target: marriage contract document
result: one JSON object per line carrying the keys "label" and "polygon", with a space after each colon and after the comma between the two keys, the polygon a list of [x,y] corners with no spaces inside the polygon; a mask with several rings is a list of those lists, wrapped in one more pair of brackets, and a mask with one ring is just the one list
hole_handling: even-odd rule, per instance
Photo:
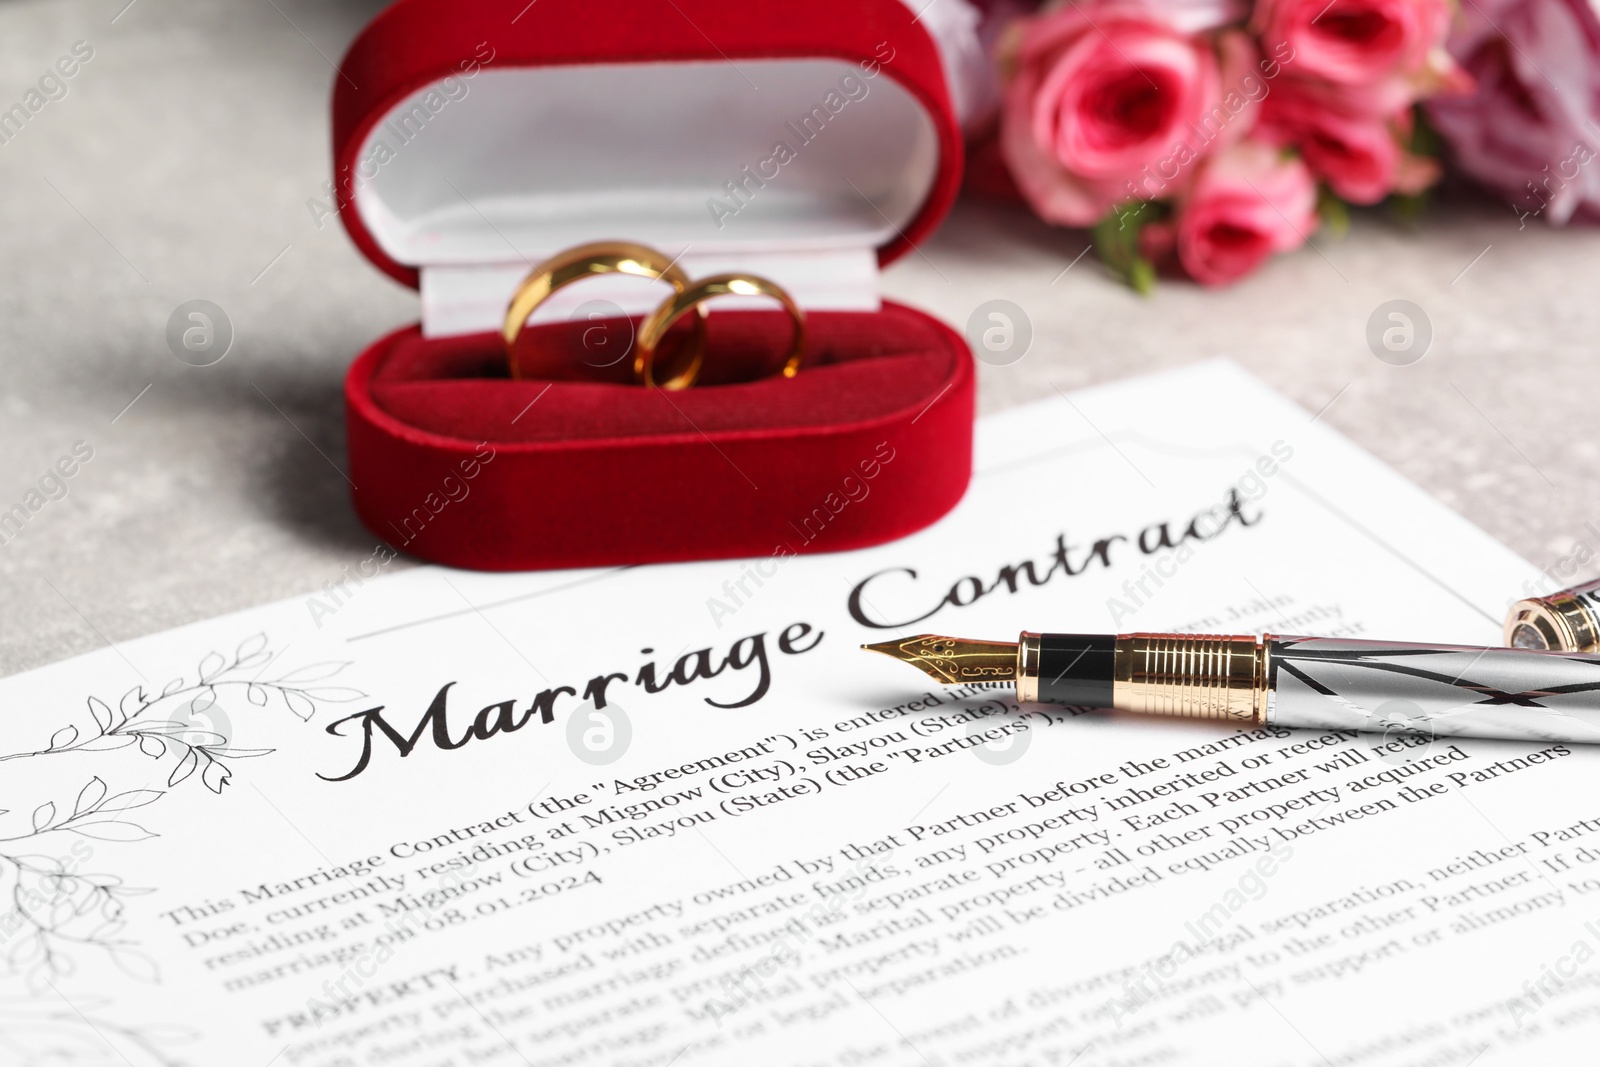
{"label": "marriage contract document", "polygon": [[[1600,1031],[1600,750],[1578,746],[1224,727],[1015,705],[1009,690],[930,690],[912,671],[857,646],[924,631],[1013,640],[1019,630],[1280,633],[1497,644],[1502,613],[1535,573],[1500,545],[1232,365],[1220,363],[1067,395],[983,421],[972,491],[949,517],[913,537],[861,552],[809,557],[797,550],[842,508],[868,508],[905,459],[890,438],[862,457],[768,555],[746,561],[503,576],[425,568],[382,577],[391,550],[377,545],[314,595],[126,643],[0,682],[0,1063],[349,1067],[772,1064],[818,1067],[1014,1064],[1496,1065],[1587,1056]],[[492,448],[440,500],[493,476]]]}

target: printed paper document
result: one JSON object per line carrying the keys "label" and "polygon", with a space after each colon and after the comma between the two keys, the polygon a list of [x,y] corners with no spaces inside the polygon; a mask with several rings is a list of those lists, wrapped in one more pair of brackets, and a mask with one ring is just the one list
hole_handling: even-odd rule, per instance
{"label": "printed paper document", "polygon": [[1600,1033],[1600,751],[1564,746],[1223,727],[1016,706],[1009,689],[932,691],[912,671],[857,646],[919,631],[1013,640],[1019,631],[1295,633],[1497,644],[1501,616],[1536,572],[1467,522],[1229,363],[1217,363],[1055,398],[981,422],[975,481],[956,512],[923,533],[866,551],[812,557],[796,551],[841,509],[875,507],[873,491],[914,462],[886,438],[766,556],[748,561],[495,576],[425,568],[385,577],[365,554],[318,594],[152,636],[0,681],[0,1062],[256,1067],[778,1064],[819,1067],[1015,1064],[1489,1065],[1581,1061]]}

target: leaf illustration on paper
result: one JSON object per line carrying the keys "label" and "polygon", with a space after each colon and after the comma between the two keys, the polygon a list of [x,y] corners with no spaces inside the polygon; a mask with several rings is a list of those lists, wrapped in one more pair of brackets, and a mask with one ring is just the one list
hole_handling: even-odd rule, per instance
{"label": "leaf illustration on paper", "polygon": [[88,704],[92,717],[100,729],[102,734],[107,733],[115,727],[115,719],[111,708],[96,697],[89,697]]}
{"label": "leaf illustration on paper", "polygon": [[[43,996],[0,999],[0,1032],[11,1061],[27,1067],[60,1064],[105,1065],[119,1067],[179,1067],[183,1061],[170,1050],[198,1041],[199,1034],[189,1027],[146,1023],[121,1024],[111,1016],[112,1006],[108,999],[76,993],[67,1004],[41,981]],[[145,964],[135,961],[117,964],[129,973],[148,970]]]}
{"label": "leaf illustration on paper", "polygon": [[362,699],[366,696],[365,692],[349,687],[320,687],[303,690],[304,695],[313,700],[335,703],[349,702]]}
{"label": "leaf illustration on paper", "polygon": [[44,954],[44,945],[41,939],[36,936],[15,937],[5,952],[4,960],[12,970],[19,970],[39,960]]}
{"label": "leaf illustration on paper", "polygon": [[193,774],[198,764],[198,757],[196,748],[189,748],[186,754],[174,770],[168,782],[169,786],[175,787]]}
{"label": "leaf illustration on paper", "polygon": [[142,952],[131,948],[116,948],[111,951],[113,962],[126,974],[135,980],[153,983],[159,982],[159,969],[154,959]]}
{"label": "leaf illustration on paper", "polygon": [[213,731],[199,730],[187,731],[181,723],[171,724],[179,729],[173,732],[184,743],[194,748],[213,748],[225,745],[228,739],[224,736]]}
{"label": "leaf illustration on paper", "polygon": [[295,715],[305,721],[309,721],[315,713],[315,705],[305,694],[292,690],[283,690],[282,694],[286,704]]}
{"label": "leaf illustration on paper", "polygon": [[165,795],[163,791],[158,790],[140,789],[122,793],[112,797],[97,808],[97,812],[107,814],[127,811],[146,806],[158,800]]}
{"label": "leaf illustration on paper", "polygon": [[134,736],[111,733],[82,743],[76,746],[75,751],[83,752],[106,751],[127,747],[136,743],[140,739]]}
{"label": "leaf illustration on paper", "polygon": [[266,634],[261,633],[245,639],[240,643],[235,654],[235,666],[244,669],[264,666],[272,657],[267,647],[268,641]]}
{"label": "leaf illustration on paper", "polygon": [[136,842],[160,836],[135,823],[113,820],[105,820],[71,824],[68,828],[73,832],[89,838],[111,842]]}
{"label": "leaf illustration on paper", "polygon": [[[124,694],[118,706],[125,718],[131,717],[139,713],[148,702],[142,687],[136,686]],[[176,679],[180,686],[183,679]]]}
{"label": "leaf illustration on paper", "polygon": [[214,793],[220,794],[231,778],[233,772],[218,761],[210,761],[202,773],[203,784]]}
{"label": "leaf illustration on paper", "polygon": [[[114,702],[88,695],[72,721],[58,723],[46,747],[0,755],[0,763],[25,759],[92,758],[96,763],[74,798],[40,797],[30,806],[10,805],[30,812],[31,833],[0,842],[0,993],[9,975],[41,995],[77,971],[77,954],[92,950],[136,981],[158,981],[156,962],[124,937],[126,901],[154,890],[127,886],[116,875],[78,870],[78,858],[7,849],[57,831],[119,846],[159,836],[141,822],[129,821],[129,813],[157,804],[168,790],[141,788],[112,792],[119,760],[134,759],[140,779],[148,777],[150,759],[167,772],[167,789],[192,788],[192,777],[209,793],[220,794],[236,774],[228,762],[269,756],[273,749],[234,747],[235,724],[219,707],[227,694],[242,692],[250,707],[271,709],[274,695],[297,718],[310,721],[322,706],[360,699],[366,695],[354,687],[325,683],[351,665],[348,661],[317,662],[296,668],[271,681],[258,677],[276,657],[265,633],[241,639],[232,655],[212,650],[197,658],[194,675],[175,677],[158,691],[135,685]],[[0,996],[0,1046],[11,1052],[19,1038]],[[59,1060],[66,1047],[58,1042],[39,1047],[29,1061]],[[78,783],[58,776],[44,779],[58,787]],[[114,751],[136,745],[139,755],[113,756]],[[72,1025],[89,1025],[87,1014],[68,1020]],[[149,1063],[174,1064],[169,1058],[151,1056]],[[105,1043],[100,1041],[93,1056],[104,1059]],[[116,1032],[133,1041],[138,1032],[125,1029]],[[0,789],[14,780],[0,773]],[[89,1014],[88,997],[76,1004]]]}
{"label": "leaf illustration on paper", "polygon": [[205,655],[201,660],[197,669],[199,679],[202,684],[208,683],[224,671],[228,665],[226,659],[219,653],[214,651]]}
{"label": "leaf illustration on paper", "polygon": [[296,685],[325,680],[332,677],[350,665],[350,661],[329,661],[301,667],[277,679],[277,683]]}
{"label": "leaf illustration on paper", "polygon": [[93,811],[108,794],[108,788],[103,780],[96,775],[83,789],[80,793],[73,813],[74,817]]}

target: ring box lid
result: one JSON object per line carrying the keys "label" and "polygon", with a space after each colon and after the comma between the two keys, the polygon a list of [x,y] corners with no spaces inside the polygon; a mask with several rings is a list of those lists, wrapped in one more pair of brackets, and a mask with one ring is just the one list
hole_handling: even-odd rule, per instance
{"label": "ring box lid", "polygon": [[[423,334],[435,337],[497,330],[512,292],[533,263],[570,245],[611,237],[645,242],[678,257],[692,276],[737,268],[784,284],[804,308],[876,311],[879,266],[904,254],[941,222],[958,191],[963,147],[935,44],[902,0],[772,0],[739,6],[711,0],[513,0],[509,3],[398,0],[353,42],[335,79],[333,122],[335,188],[341,218],[359,249],[385,272],[423,292]],[[660,300],[658,288],[634,279],[596,279],[565,302],[607,297],[631,315]],[[570,312],[558,295],[549,310]]]}

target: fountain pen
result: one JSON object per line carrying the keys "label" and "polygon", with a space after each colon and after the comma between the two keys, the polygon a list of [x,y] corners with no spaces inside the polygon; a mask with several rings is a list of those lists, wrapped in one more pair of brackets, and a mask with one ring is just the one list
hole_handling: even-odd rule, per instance
{"label": "fountain pen", "polygon": [[951,685],[1014,685],[1019,703],[1044,703],[1229,723],[1243,727],[1277,726],[1600,744],[1600,655],[1494,647],[1440,646],[1349,639],[1265,635],[1261,637],[1139,633],[1124,635],[1022,633],[1015,643],[925,635],[861,646],[913,665],[939,682]]}

